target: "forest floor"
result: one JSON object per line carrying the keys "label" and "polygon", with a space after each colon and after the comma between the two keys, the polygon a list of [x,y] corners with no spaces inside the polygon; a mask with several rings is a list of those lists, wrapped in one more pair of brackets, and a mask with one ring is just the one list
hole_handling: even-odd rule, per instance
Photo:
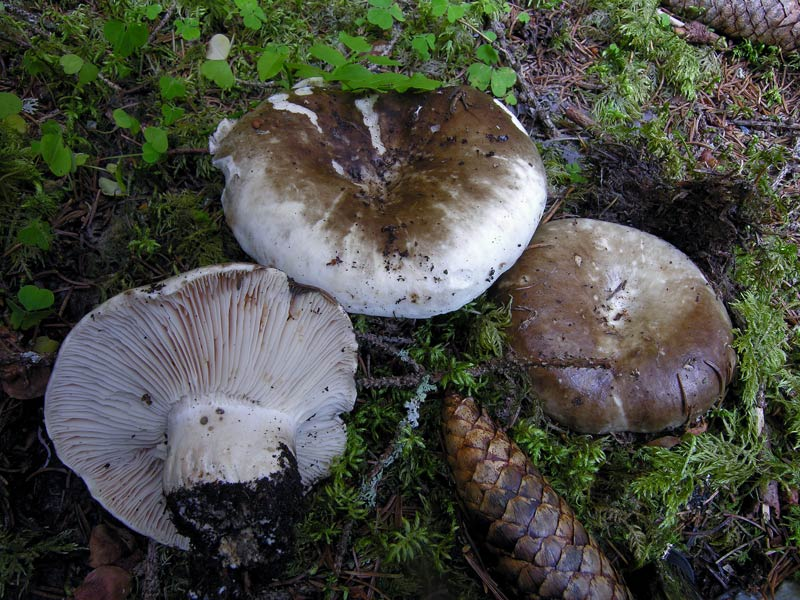
{"label": "forest floor", "polygon": [[[739,39],[690,44],[654,1],[453,2],[313,1],[50,2],[39,0],[0,6],[0,312],[0,521],[0,597],[66,599],[98,565],[114,565],[130,578],[131,598],[241,597],[282,598],[503,598],[467,532],[440,447],[439,403],[446,388],[475,396],[533,459],[599,540],[638,598],[765,598],[800,569],[800,293],[800,75],[800,57]],[[421,74],[447,84],[472,83],[509,101],[540,150],[550,183],[546,218],[592,217],[630,225],[669,240],[697,263],[727,306],[734,324],[739,368],[726,397],[698,422],[667,433],[589,436],[569,432],[543,415],[504,344],[508,310],[483,296],[458,312],[424,321],[353,316],[360,346],[357,408],[347,417],[349,446],[331,475],[311,491],[287,572],[277,579],[207,565],[192,553],[164,548],[129,530],[93,500],[82,480],[60,462],[43,423],[44,392],[58,345],[87,311],[119,292],[204,265],[247,259],[228,229],[219,200],[224,178],[211,164],[206,141],[221,119],[242,114],[301,76],[333,71],[314,44],[336,49],[349,62],[372,69]],[[218,32],[234,41],[230,56],[207,60],[206,43]],[[372,48],[361,53],[340,34],[359,37]],[[408,418],[408,406],[419,408],[419,422]]]}

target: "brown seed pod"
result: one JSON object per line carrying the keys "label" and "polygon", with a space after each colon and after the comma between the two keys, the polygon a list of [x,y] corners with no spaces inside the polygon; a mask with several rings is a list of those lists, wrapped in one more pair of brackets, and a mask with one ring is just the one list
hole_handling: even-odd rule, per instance
{"label": "brown seed pod", "polygon": [[453,473],[458,493],[475,533],[484,543],[487,552],[493,559],[495,572],[512,586],[522,598],[552,599],[631,600],[631,595],[594,539],[587,533],[565,501],[560,497],[522,451],[470,397],[448,394],[443,404],[443,427],[447,458]]}

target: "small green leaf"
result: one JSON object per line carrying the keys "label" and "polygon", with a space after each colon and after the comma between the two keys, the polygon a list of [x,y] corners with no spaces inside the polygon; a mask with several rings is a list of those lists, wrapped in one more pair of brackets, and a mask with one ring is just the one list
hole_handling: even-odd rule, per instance
{"label": "small green leaf", "polygon": [[288,66],[298,79],[307,79],[313,77],[321,77],[325,79],[329,77],[330,73],[316,66],[305,64],[307,63],[289,63]]}
{"label": "small green leaf", "polygon": [[134,50],[143,47],[147,42],[149,34],[149,29],[143,24],[138,23],[134,24],[130,24],[127,29],[127,36]]}
{"label": "small green leaf", "polygon": [[368,10],[367,17],[368,22],[385,30],[391,29],[393,24],[393,18],[390,12],[383,8],[377,8],[373,7]]}
{"label": "small green leaf", "polygon": [[88,161],[89,155],[85,153],[73,153],[74,166],[83,166]]}
{"label": "small green leaf", "polygon": [[481,90],[486,90],[490,83],[492,75],[492,69],[484,63],[480,62],[469,66],[467,70],[468,80],[471,85]]}
{"label": "small green leaf", "polygon": [[404,87],[400,86],[396,86],[397,91],[402,93],[410,89],[414,89],[426,91],[437,89],[442,86],[442,82],[429,78],[419,73],[415,73],[409,78]]}
{"label": "small green leaf", "polygon": [[144,161],[150,164],[156,163],[163,155],[163,153],[159,152],[148,142],[145,142],[142,147],[142,157]]}
{"label": "small green leaf", "polygon": [[140,131],[140,123],[136,118],[128,114],[124,109],[118,108],[113,111],[112,115],[117,126],[130,131],[134,136]]}
{"label": "small green leaf", "polygon": [[58,133],[48,133],[44,134],[39,142],[39,152],[53,174],[59,177],[65,176],[73,170],[73,159],[72,152],[63,144],[62,135],[59,129]]}
{"label": "small green leaf", "polygon": [[58,350],[60,343],[57,341],[52,339],[47,336],[37,336],[32,347],[33,351],[39,354],[53,354]]}
{"label": "small green leaf", "polygon": [[2,120],[8,127],[17,132],[21,134],[26,133],[27,129],[27,125],[24,119],[18,114],[13,114],[6,117]]}
{"label": "small green leaf", "polygon": [[146,127],[143,132],[144,137],[147,142],[151,144],[152,148],[156,151],[160,153],[166,152],[168,148],[168,140],[166,131],[164,129],[157,127]]}
{"label": "small green leaf", "polygon": [[325,79],[336,81],[341,81],[344,83],[350,84],[351,82],[362,81],[369,78],[374,74],[362,65],[353,63],[347,63],[333,70]]}
{"label": "small green leaf", "polygon": [[435,36],[431,33],[422,35],[418,35],[413,38],[411,44],[413,49],[422,60],[429,60],[431,56],[430,51],[431,50],[435,49]]}
{"label": "small green leaf", "polygon": [[525,24],[529,23],[531,18],[530,14],[526,12],[523,12],[518,15],[517,19],[519,23],[524,24]]}
{"label": "small green leaf", "polygon": [[97,77],[99,73],[99,68],[95,65],[89,62],[84,62],[78,74],[78,80],[81,85],[94,81]]}
{"label": "small green leaf", "polygon": [[235,79],[230,67],[226,61],[222,60],[206,60],[201,66],[201,74],[215,83],[224,89],[230,89],[235,84]]}
{"label": "small green leaf", "polygon": [[52,309],[48,309],[33,311],[28,311],[14,301],[9,298],[7,304],[11,311],[9,322],[14,329],[19,329],[26,330],[38,325],[41,321],[52,313]]}
{"label": "small green leaf", "polygon": [[35,76],[45,72],[49,69],[49,65],[39,57],[32,53],[26,52],[22,59],[22,64],[25,71],[31,76]]}
{"label": "small green leaf", "polygon": [[154,4],[146,7],[145,12],[145,16],[150,20],[154,20],[160,15],[163,10],[162,4]]}
{"label": "small green leaf", "polygon": [[215,34],[209,41],[206,56],[207,60],[226,60],[229,54],[231,47],[231,42],[229,38],[223,34]]}
{"label": "small green leaf", "polygon": [[388,9],[392,4],[393,0],[368,0],[368,5],[379,8]]}
{"label": "small green leaf", "polygon": [[494,31],[488,30],[487,30],[483,32],[483,36],[487,39],[493,42],[497,40],[497,35]]}
{"label": "small green leaf", "polygon": [[60,137],[62,134],[62,128],[57,122],[52,120],[48,120],[40,126],[42,134],[54,134]]}
{"label": "small green leaf", "polygon": [[117,181],[106,177],[101,177],[98,179],[98,183],[101,193],[107,196],[121,196],[125,194]]}
{"label": "small green leaf", "polygon": [[490,84],[492,92],[496,97],[502,97],[506,95],[507,91],[515,85],[516,81],[516,73],[510,67],[502,67],[492,71]]}
{"label": "small green leaf", "polygon": [[310,47],[308,52],[311,56],[329,64],[334,67],[342,66],[348,62],[346,57],[336,49],[330,46],[317,44]]}
{"label": "small green leaf", "polygon": [[60,58],[59,62],[64,72],[69,75],[78,73],[83,65],[84,63],[82,58],[75,54],[66,54]]}
{"label": "small green leaf", "polygon": [[9,116],[18,114],[22,111],[23,105],[21,99],[16,94],[8,92],[0,92],[0,119],[3,119]]}
{"label": "small green leaf", "polygon": [[431,12],[434,17],[440,17],[444,15],[447,11],[449,2],[446,0],[431,0]]}
{"label": "small green leaf", "polygon": [[19,291],[16,296],[26,311],[36,311],[46,309],[52,306],[55,300],[53,292],[45,288],[41,288],[35,285],[25,285]]}
{"label": "small green leaf", "polygon": [[288,48],[284,46],[273,48],[267,48],[262,54],[257,63],[257,70],[260,80],[263,81],[270,79],[279,73],[283,67],[288,57],[289,52]]}
{"label": "small green leaf", "polygon": [[33,219],[24,227],[17,232],[17,241],[28,247],[36,247],[45,251],[49,249],[52,238],[52,230],[50,225],[40,219]]}
{"label": "small green leaf", "polygon": [[398,66],[402,64],[401,62],[391,58],[387,56],[373,55],[367,55],[366,60],[371,63],[382,66]]}
{"label": "small green leaf", "polygon": [[110,20],[104,24],[104,35],[111,44],[115,54],[125,59],[147,43],[148,35],[148,30],[145,25],[138,23],[126,24],[116,20]]}
{"label": "small green leaf", "polygon": [[488,45],[483,45],[477,48],[476,53],[477,58],[485,63],[490,65],[495,64],[499,61],[499,56],[496,50],[492,46],[487,44]]}
{"label": "small green leaf", "polygon": [[175,24],[175,30],[185,41],[192,41],[198,39],[201,34],[199,19],[192,17],[187,17],[189,18],[176,19]]}
{"label": "small green leaf", "polygon": [[396,20],[400,22],[404,22],[405,20],[402,10],[398,4],[394,3],[389,9],[390,15]]}
{"label": "small green leaf", "polygon": [[171,100],[177,98],[184,98],[186,95],[186,87],[183,79],[167,76],[162,76],[159,80],[159,86],[162,97],[167,100]]}
{"label": "small green leaf", "polygon": [[516,106],[517,102],[516,96],[512,93],[508,93],[504,99],[504,102],[510,106]]}
{"label": "small green leaf", "polygon": [[364,36],[351,36],[343,32],[340,32],[338,38],[347,48],[356,53],[366,53],[372,51],[372,46]]}
{"label": "small green leaf", "polygon": [[182,118],[185,113],[185,109],[168,104],[164,104],[161,108],[163,119],[163,124],[166,126],[172,125],[173,123]]}
{"label": "small green leaf", "polygon": [[350,79],[342,82],[352,90],[361,89],[366,89],[383,91],[386,90],[393,90],[399,87],[404,87],[409,78],[403,74],[397,73],[375,73],[368,71],[363,77]]}
{"label": "small green leaf", "polygon": [[246,27],[253,30],[258,30],[267,19],[266,15],[263,10],[259,5],[257,0],[235,0],[236,5],[239,9],[240,13],[243,18]]}
{"label": "small green leaf", "polygon": [[449,23],[453,23],[459,19],[463,18],[466,13],[467,9],[469,5],[466,2],[461,4],[457,5],[452,4],[447,7],[447,19]]}

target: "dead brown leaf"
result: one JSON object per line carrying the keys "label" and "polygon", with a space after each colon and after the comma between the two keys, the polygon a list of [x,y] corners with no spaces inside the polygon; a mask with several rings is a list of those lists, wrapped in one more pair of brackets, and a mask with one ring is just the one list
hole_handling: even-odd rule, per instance
{"label": "dead brown leaf", "polygon": [[120,567],[105,565],[95,569],[88,574],[74,593],[74,600],[125,600],[131,590],[132,579],[131,574]]}

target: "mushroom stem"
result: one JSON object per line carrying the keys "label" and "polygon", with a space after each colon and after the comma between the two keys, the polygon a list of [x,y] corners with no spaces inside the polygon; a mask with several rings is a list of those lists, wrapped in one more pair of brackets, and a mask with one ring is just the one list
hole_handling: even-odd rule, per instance
{"label": "mushroom stem", "polygon": [[236,482],[255,481],[278,471],[282,445],[295,455],[296,420],[280,411],[264,407],[245,399],[232,399],[222,394],[214,394],[197,398],[187,397],[177,402],[169,413],[166,446],[166,457],[163,476],[163,486],[166,493],[211,481]]}
{"label": "mushroom stem", "polygon": [[296,420],[283,412],[265,407],[244,398],[230,398],[223,394],[210,394],[198,398],[186,396],[176,403],[168,416],[168,435],[163,477],[163,486],[172,520],[179,532],[192,540],[194,547],[219,558],[224,566],[234,567],[259,565],[278,572],[293,541],[293,526],[302,505],[303,488],[295,451]]}

